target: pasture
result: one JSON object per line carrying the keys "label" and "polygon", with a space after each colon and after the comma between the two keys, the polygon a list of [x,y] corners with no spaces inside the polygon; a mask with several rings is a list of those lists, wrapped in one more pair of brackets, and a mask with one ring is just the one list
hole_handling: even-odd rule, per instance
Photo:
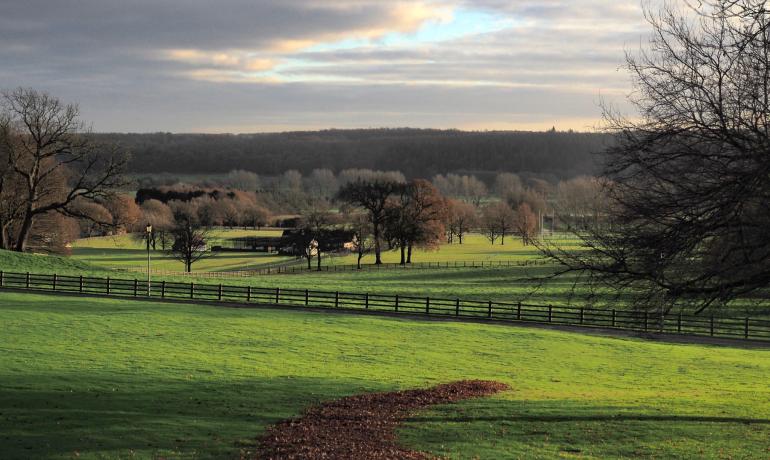
{"label": "pasture", "polygon": [[[109,269],[146,268],[147,258],[146,243],[129,234],[122,235],[85,238],[76,241],[72,246],[72,258],[86,262],[95,266]],[[206,272],[211,271],[243,270],[286,261],[292,259],[275,254],[248,252],[224,252],[212,254],[194,264],[193,270]],[[209,246],[220,244],[224,239],[252,236],[280,236],[281,230],[216,229],[210,232]],[[184,271],[184,264],[163,251],[157,245],[157,250],[151,251],[151,262],[153,270],[176,271]]]}
{"label": "pasture", "polygon": [[439,407],[412,417],[399,433],[405,446],[455,458],[553,458],[557,456],[595,458],[764,458],[770,448],[770,392],[765,381],[770,369],[770,351],[656,343],[506,326],[437,322],[270,310],[216,308],[207,306],[10,293],[0,293],[0,320],[5,328],[0,338],[0,449],[3,458],[188,458],[232,457],[254,450],[256,437],[270,424],[301,413],[304,407],[326,400],[362,392],[422,387],[467,378],[500,380],[513,389],[495,397]]}

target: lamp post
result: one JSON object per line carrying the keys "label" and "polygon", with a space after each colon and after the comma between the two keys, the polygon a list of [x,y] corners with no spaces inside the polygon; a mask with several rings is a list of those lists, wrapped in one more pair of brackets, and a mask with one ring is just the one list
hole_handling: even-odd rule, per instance
{"label": "lamp post", "polygon": [[149,222],[145,227],[146,233],[147,260],[147,292],[148,298],[151,294],[151,282],[150,259],[150,241],[152,234],[152,226]]}

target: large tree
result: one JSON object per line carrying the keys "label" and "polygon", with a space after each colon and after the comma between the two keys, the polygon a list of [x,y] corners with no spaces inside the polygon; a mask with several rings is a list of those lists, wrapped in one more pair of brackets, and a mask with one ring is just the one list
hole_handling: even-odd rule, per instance
{"label": "large tree", "polygon": [[80,118],[78,106],[64,103],[49,94],[30,89],[22,88],[2,93],[0,100],[0,160],[3,164],[1,169],[0,194],[5,205],[13,202],[13,212],[3,212],[1,225],[2,229],[1,247],[21,251],[25,249],[36,221],[49,213],[58,213],[65,216],[87,218],[77,205],[83,201],[99,201],[108,198],[116,188],[124,184],[121,173],[127,160],[114,145],[104,145],[95,141]]}
{"label": "large tree", "polygon": [[639,114],[628,119],[611,110],[606,111],[609,128],[618,141],[607,153],[605,192],[609,195],[608,219],[602,219],[583,235],[589,250],[578,254],[551,249],[549,253],[564,264],[567,271],[582,271],[596,284],[627,293],[640,292],[636,305],[666,311],[680,304],[695,305],[698,312],[715,305],[724,305],[770,286],[770,131],[770,14],[763,0],[720,0],[695,4],[684,10],[669,8],[646,12],[653,31],[648,46],[626,58],[636,88],[631,99]]}
{"label": "large tree", "polygon": [[448,210],[447,201],[439,192],[437,188],[427,180],[416,179],[409,182],[394,199],[390,201],[386,212],[388,233],[399,246],[401,254],[400,264],[403,265],[411,262],[412,251],[415,246],[429,247],[436,247],[445,235],[444,223],[447,217]]}
{"label": "large tree", "polygon": [[340,200],[362,208],[367,211],[372,227],[372,235],[374,242],[375,264],[382,265],[381,254],[381,243],[384,226],[386,222],[386,205],[388,201],[394,194],[399,193],[405,188],[404,184],[390,180],[375,179],[370,181],[358,180],[348,183],[341,187],[336,196]]}

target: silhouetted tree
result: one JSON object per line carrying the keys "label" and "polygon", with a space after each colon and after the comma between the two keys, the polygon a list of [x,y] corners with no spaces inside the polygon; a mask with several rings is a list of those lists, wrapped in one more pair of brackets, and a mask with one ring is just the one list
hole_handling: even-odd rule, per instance
{"label": "silhouetted tree", "polygon": [[171,248],[169,254],[184,264],[186,272],[191,272],[191,268],[194,263],[212,254],[208,250],[207,243],[208,233],[205,228],[201,225],[198,219],[193,205],[187,204],[180,204],[174,208],[174,214],[175,224],[171,232],[173,243]]}
{"label": "silhouetted tree", "polygon": [[376,180],[372,182],[368,182],[361,180],[350,182],[341,187],[337,195],[337,199],[341,200],[360,207],[367,211],[372,227],[372,233],[374,241],[375,253],[375,264],[379,265],[382,264],[381,255],[381,242],[383,230],[386,220],[386,205],[390,197],[395,193],[399,193],[404,189],[404,185],[400,183],[391,181],[382,181]]}
{"label": "silhouetted tree", "polygon": [[606,117],[609,128],[617,137],[617,144],[607,151],[605,172],[609,218],[582,234],[587,251],[573,252],[550,249],[547,253],[564,264],[564,271],[578,271],[587,275],[592,287],[609,287],[619,294],[643,293],[634,303],[640,308],[669,310],[678,305],[697,306],[697,312],[767,288],[770,284],[770,175],[770,14],[763,0],[719,0],[703,2],[683,12],[668,6],[657,12],[646,11],[653,31],[648,48],[627,56],[627,66],[635,82],[633,102],[639,115],[628,119],[608,109]]}

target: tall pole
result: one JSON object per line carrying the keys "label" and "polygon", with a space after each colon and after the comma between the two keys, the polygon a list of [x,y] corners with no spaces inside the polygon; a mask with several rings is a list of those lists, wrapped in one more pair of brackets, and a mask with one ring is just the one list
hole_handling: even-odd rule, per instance
{"label": "tall pole", "polygon": [[147,293],[148,297],[151,296],[151,268],[150,264],[151,258],[150,245],[150,241],[152,233],[152,225],[148,223],[146,227],[146,236],[147,258]]}

